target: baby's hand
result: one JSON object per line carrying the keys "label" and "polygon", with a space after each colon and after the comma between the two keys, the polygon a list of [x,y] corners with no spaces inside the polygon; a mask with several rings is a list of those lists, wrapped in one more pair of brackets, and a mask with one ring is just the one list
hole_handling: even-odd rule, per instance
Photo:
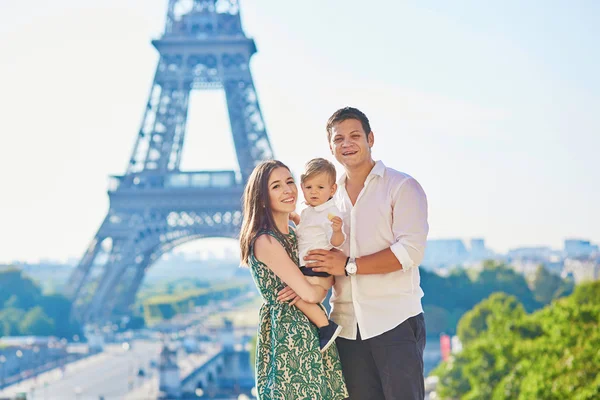
{"label": "baby's hand", "polygon": [[289,215],[289,220],[294,222],[297,225],[299,225],[300,221],[300,215],[295,212],[291,212]]}
{"label": "baby's hand", "polygon": [[336,216],[332,217],[334,218],[330,218],[330,219],[332,223],[331,225],[334,232],[340,232],[342,227],[342,220],[340,217]]}

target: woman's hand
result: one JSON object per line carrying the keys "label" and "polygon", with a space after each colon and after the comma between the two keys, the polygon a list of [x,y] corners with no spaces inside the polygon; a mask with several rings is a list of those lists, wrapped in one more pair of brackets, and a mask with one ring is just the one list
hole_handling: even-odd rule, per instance
{"label": "woman's hand", "polygon": [[285,288],[278,292],[277,302],[278,301],[284,302],[289,301],[290,306],[294,305],[300,298],[293,290],[291,287],[287,286]]}

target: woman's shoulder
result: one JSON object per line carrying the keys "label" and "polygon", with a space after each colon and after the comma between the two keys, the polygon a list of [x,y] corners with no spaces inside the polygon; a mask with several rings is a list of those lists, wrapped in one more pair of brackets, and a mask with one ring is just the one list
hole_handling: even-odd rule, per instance
{"label": "woman's shoulder", "polygon": [[269,247],[273,245],[278,243],[279,242],[275,239],[274,235],[267,231],[263,231],[258,233],[253,242],[254,242],[254,248],[269,246]]}
{"label": "woman's shoulder", "polygon": [[296,242],[296,230],[290,225],[288,234],[284,234],[268,230],[258,232],[253,241],[253,246],[255,249],[266,248],[286,248]]}

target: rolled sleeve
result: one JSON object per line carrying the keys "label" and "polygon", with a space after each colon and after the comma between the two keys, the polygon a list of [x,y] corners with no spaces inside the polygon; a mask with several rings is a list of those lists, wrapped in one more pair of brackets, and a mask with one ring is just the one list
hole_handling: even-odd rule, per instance
{"label": "rolled sleeve", "polygon": [[410,270],[411,268],[418,267],[423,259],[429,227],[427,222],[428,214],[427,198],[420,184],[414,178],[409,178],[402,183],[397,191],[393,196],[393,222],[392,227],[394,236],[396,241],[390,248],[402,266],[403,271]]}
{"label": "rolled sleeve", "polygon": [[402,270],[405,271],[410,269],[414,267],[415,265],[408,252],[400,242],[395,242],[390,248],[402,266]]}

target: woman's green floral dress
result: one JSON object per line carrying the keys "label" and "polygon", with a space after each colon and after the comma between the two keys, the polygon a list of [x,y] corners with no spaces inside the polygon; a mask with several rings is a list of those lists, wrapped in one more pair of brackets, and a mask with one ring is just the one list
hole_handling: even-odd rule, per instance
{"label": "woman's green floral dress", "polygon": [[[298,308],[276,300],[277,294],[285,285],[267,266],[255,257],[252,248],[249,263],[254,280],[265,302],[260,309],[256,359],[256,378],[259,400],[332,400],[343,399],[348,396],[336,346],[331,345],[325,353],[320,353],[317,329]],[[290,229],[290,234],[286,236],[285,242],[270,230],[258,234],[268,234],[276,238],[283,246],[292,260],[298,265],[297,239],[294,232]]]}

